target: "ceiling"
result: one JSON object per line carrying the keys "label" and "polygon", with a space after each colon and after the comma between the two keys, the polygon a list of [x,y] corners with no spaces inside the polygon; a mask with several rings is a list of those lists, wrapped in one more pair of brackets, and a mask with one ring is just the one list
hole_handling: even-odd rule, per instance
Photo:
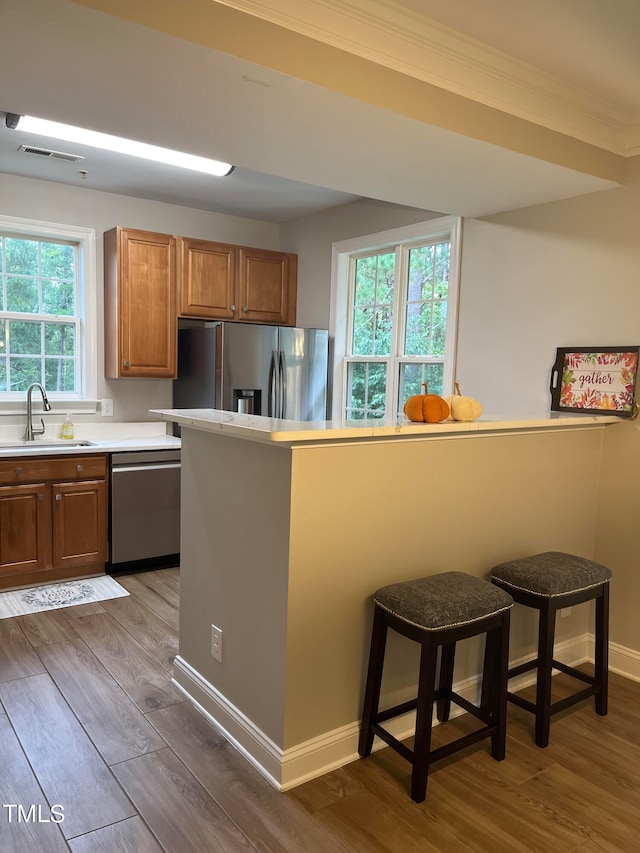
{"label": "ceiling", "polygon": [[[225,52],[84,6],[120,6],[119,2],[84,3],[61,0],[0,0],[2,110],[37,115],[233,162],[237,168],[228,178],[216,179],[40,137],[30,136],[0,126],[0,171],[267,221],[284,222],[362,197],[443,212],[477,216],[610,188],[617,180],[584,167],[571,168],[546,156],[536,156],[418,119],[406,111],[380,107],[373,96],[364,100]],[[640,5],[633,0],[608,0],[606,11],[598,0],[483,0],[481,14],[473,0],[445,4],[432,0],[354,0],[336,5],[332,0],[227,1],[222,4],[266,19],[288,7],[297,13],[285,19],[291,30],[332,44],[331,25],[345,25],[331,16],[348,8],[354,21],[381,22],[392,12],[399,28],[421,34],[415,48],[422,50],[435,32],[438,45],[458,45],[457,69],[467,64],[465,86],[449,72],[447,89],[470,98],[469,71],[475,71],[474,100],[507,115],[504,76],[505,61],[521,95],[535,77],[537,104],[577,103],[583,124],[573,132],[575,138],[619,156],[633,152],[621,142],[624,133],[631,133],[640,113],[640,51],[634,50],[640,30]],[[382,57],[372,38],[364,50],[365,28],[355,27],[361,42],[349,45],[353,53],[408,74],[392,51]],[[21,143],[84,156],[84,160],[73,163],[18,152]],[[410,69],[414,78],[444,84],[442,65],[435,77],[422,60]],[[502,91],[490,91],[491,73],[492,62],[500,66]],[[568,134],[540,108],[537,124]],[[323,26],[302,19],[306,12],[323,12]],[[588,115],[583,105],[585,98],[599,107]],[[185,0],[179,7],[184,13],[199,0]]]}

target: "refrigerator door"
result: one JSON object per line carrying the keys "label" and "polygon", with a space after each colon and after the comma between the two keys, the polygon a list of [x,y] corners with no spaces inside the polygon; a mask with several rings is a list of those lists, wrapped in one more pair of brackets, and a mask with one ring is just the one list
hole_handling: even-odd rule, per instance
{"label": "refrigerator door", "polygon": [[222,369],[221,400],[216,407],[229,411],[239,411],[244,413],[276,416],[277,385],[278,373],[276,369],[278,345],[278,328],[274,327],[237,323],[223,323],[221,327],[221,365]]}
{"label": "refrigerator door", "polygon": [[280,378],[282,409],[282,417],[295,420],[318,420],[322,421],[326,419],[326,397],[328,362],[328,334],[327,330],[280,327],[279,333],[278,371]]}
{"label": "refrigerator door", "polygon": [[179,367],[178,378],[173,383],[173,408],[218,408],[216,397],[216,340],[217,326],[210,324],[206,326],[183,328],[178,331],[178,363]]}

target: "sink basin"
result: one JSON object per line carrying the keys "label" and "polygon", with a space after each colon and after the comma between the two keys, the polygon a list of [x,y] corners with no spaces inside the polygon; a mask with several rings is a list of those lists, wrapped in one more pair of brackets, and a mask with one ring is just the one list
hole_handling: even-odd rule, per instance
{"label": "sink basin", "polygon": [[85,440],[34,440],[32,441],[21,440],[5,441],[0,441],[0,450],[5,449],[15,449],[19,448],[32,449],[39,449],[65,447],[73,447],[90,446],[95,443]]}

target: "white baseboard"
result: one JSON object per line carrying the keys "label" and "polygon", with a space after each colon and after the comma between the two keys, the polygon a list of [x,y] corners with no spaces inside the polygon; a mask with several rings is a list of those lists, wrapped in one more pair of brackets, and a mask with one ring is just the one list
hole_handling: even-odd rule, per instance
{"label": "white baseboard", "polygon": [[614,672],[635,681],[640,682],[640,652],[628,648],[615,643],[609,643],[609,669]]}
{"label": "white baseboard", "polygon": [[[284,791],[345,765],[358,758],[357,750],[360,727],[359,720],[325,733],[283,751],[184,660],[179,655],[175,660],[175,684],[211,723],[221,729],[229,740],[276,789]],[[593,635],[584,634],[576,638],[556,645],[554,656],[571,667],[593,660]],[[610,644],[610,670],[640,682],[640,653],[615,644]],[[413,735],[415,714],[411,713],[386,723],[385,727],[399,740]],[[454,689],[467,700],[475,703],[479,701],[481,678],[477,675],[455,684]],[[535,674],[531,671],[511,680],[509,689],[515,692],[535,682]],[[465,712],[453,705],[452,718]],[[386,745],[376,738],[373,750],[382,748]],[[525,662],[527,658],[511,661],[514,666]]]}

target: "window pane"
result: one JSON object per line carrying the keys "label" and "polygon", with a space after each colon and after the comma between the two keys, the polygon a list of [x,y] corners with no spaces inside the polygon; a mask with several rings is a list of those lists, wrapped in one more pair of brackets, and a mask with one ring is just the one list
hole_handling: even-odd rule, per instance
{"label": "window pane", "polygon": [[371,305],[375,304],[376,277],[377,261],[376,257],[356,259],[355,288],[354,302],[356,306]]}
{"label": "window pane", "polygon": [[446,324],[447,314],[447,305],[446,301],[434,302],[433,309],[433,316],[432,339],[431,354],[436,355],[443,356],[445,351]]}
{"label": "window pane", "polygon": [[75,327],[73,324],[45,323],[44,328],[45,340],[44,353],[47,355],[64,355],[71,356],[75,355]]}
{"label": "window pane", "polygon": [[36,382],[42,382],[41,367],[41,359],[10,357],[10,391],[26,391],[31,383]]}
{"label": "window pane", "polygon": [[375,355],[391,355],[392,316],[390,306],[376,309],[376,315],[374,349]]}
{"label": "window pane", "polygon": [[353,335],[352,348],[352,354],[357,355],[372,355],[374,348],[374,315],[370,308],[355,308],[354,313]]}
{"label": "window pane", "polygon": [[59,359],[45,358],[45,386],[48,391],[75,391],[75,360],[71,359],[57,358]]}
{"label": "window pane", "polygon": [[409,303],[407,306],[407,318],[405,348],[404,354],[409,355],[426,355],[430,354],[430,347],[431,313],[432,313],[431,302],[427,303]]}
{"label": "window pane", "polygon": [[47,314],[56,315],[72,315],[75,313],[74,296],[74,285],[73,281],[48,280],[44,279],[42,282],[42,312]]}
{"label": "window pane", "polygon": [[450,244],[446,242],[423,247],[414,248],[409,251],[409,261],[407,291],[406,329],[403,355],[445,355],[446,320],[450,248]]}
{"label": "window pane", "polygon": [[0,391],[7,391],[7,372],[6,357],[0,357]]}
{"label": "window pane", "polygon": [[18,321],[9,321],[9,352],[13,354],[20,354],[41,355],[41,328],[42,324],[40,322]]}
{"label": "window pane", "polygon": [[386,385],[386,364],[372,363],[351,363],[349,367],[347,405],[347,418],[383,417],[385,409]]}
{"label": "window pane", "polygon": [[435,246],[426,246],[412,249],[409,253],[409,274],[407,297],[409,301],[420,301],[426,299],[431,299],[433,288],[434,260]]}
{"label": "window pane", "polygon": [[7,237],[5,240],[5,261],[7,273],[37,276],[38,272],[38,242],[33,240],[29,240]]}
{"label": "window pane", "polygon": [[351,355],[391,355],[393,294],[395,275],[395,252],[388,252],[384,254],[356,259],[353,316],[353,337],[351,343]]}
{"label": "window pane", "polygon": [[39,300],[37,279],[24,278],[15,276],[7,276],[6,281],[6,289],[7,293],[6,306],[6,310],[11,312],[32,313],[38,313],[39,309]]}
{"label": "window pane", "polygon": [[423,383],[427,384],[429,392],[442,395],[443,391],[442,385],[443,381],[444,363],[432,363],[410,364],[402,363],[400,367],[400,402],[399,409],[402,410],[404,403],[409,396],[424,392]]}
{"label": "window pane", "polygon": [[74,276],[74,251],[72,246],[68,245],[42,242],[41,247],[41,275],[46,278],[51,278],[73,280]]}

